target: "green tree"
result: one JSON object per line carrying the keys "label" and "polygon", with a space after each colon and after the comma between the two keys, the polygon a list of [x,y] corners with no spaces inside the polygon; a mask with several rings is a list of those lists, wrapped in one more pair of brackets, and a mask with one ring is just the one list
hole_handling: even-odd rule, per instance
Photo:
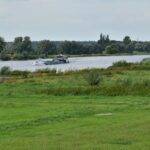
{"label": "green tree", "polygon": [[6,46],[6,42],[5,42],[4,38],[0,37],[0,52],[2,52],[3,51],[5,46]]}
{"label": "green tree", "polygon": [[21,53],[23,50],[23,37],[17,37],[14,39],[13,46],[13,51],[16,53]]}
{"label": "green tree", "polygon": [[143,44],[141,42],[137,42],[135,45],[135,50],[138,51],[143,51]]}
{"label": "green tree", "polygon": [[101,32],[100,37],[99,41],[98,39],[98,44],[104,45],[109,44],[110,41],[109,36],[110,35],[103,35]]}
{"label": "green tree", "polygon": [[24,38],[24,39],[22,43],[22,51],[28,53],[32,52],[33,50],[32,43],[30,39],[31,38],[27,36],[25,37]]}
{"label": "green tree", "polygon": [[66,54],[71,54],[72,52],[72,43],[69,41],[64,41],[61,45],[62,52]]}
{"label": "green tree", "polygon": [[46,55],[55,53],[53,51],[53,43],[51,41],[47,40],[43,40],[39,42],[37,46],[38,52],[41,54],[45,54]]}
{"label": "green tree", "polygon": [[123,40],[123,42],[126,46],[127,45],[131,43],[131,38],[129,36],[125,36]]}
{"label": "green tree", "polygon": [[84,50],[85,48],[82,43],[81,45],[79,42],[73,41],[66,41],[64,42],[63,42],[61,46],[62,48],[62,52],[66,54],[80,54],[84,52],[85,54]]}
{"label": "green tree", "polygon": [[114,54],[119,53],[119,49],[118,49],[117,45],[113,44],[108,46],[105,48],[105,49],[104,53],[109,54]]}

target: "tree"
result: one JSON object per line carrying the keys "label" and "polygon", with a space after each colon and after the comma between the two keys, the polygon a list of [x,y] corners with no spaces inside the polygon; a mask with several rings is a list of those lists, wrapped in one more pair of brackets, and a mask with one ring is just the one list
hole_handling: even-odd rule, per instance
{"label": "tree", "polygon": [[45,54],[46,55],[55,53],[52,51],[53,47],[53,43],[51,41],[47,40],[43,40],[39,42],[37,46],[37,48],[40,54]]}
{"label": "tree", "polygon": [[99,41],[98,39],[98,44],[104,45],[109,44],[110,41],[109,36],[110,35],[103,35],[101,32],[100,37]]}
{"label": "tree", "polygon": [[7,43],[3,51],[5,53],[9,54],[13,54],[14,52],[13,53],[13,48],[12,43]]}
{"label": "tree", "polygon": [[126,46],[127,45],[131,43],[131,38],[129,36],[125,36],[123,40],[123,42]]}
{"label": "tree", "polygon": [[66,54],[71,54],[72,49],[72,45],[70,41],[64,41],[61,45],[62,52]]}
{"label": "tree", "polygon": [[32,43],[30,39],[30,37],[26,36],[24,38],[22,37],[17,37],[14,39],[13,46],[13,50],[18,53],[29,53],[33,51]]}
{"label": "tree", "polygon": [[106,35],[105,43],[108,43],[106,44],[110,43],[110,40],[109,35]]}
{"label": "tree", "polygon": [[82,49],[86,47],[82,47],[84,46],[78,42],[74,41],[66,41],[61,44],[62,52],[66,54],[79,54],[83,53],[84,50]]}
{"label": "tree", "polygon": [[141,42],[137,42],[135,45],[135,50],[138,51],[143,51],[143,44]]}
{"label": "tree", "polygon": [[0,52],[2,52],[3,51],[5,46],[6,46],[6,42],[5,42],[4,38],[0,37]]}
{"label": "tree", "polygon": [[145,42],[143,46],[144,50],[144,51],[149,52],[150,52],[150,42]]}
{"label": "tree", "polygon": [[129,53],[133,53],[133,52],[135,49],[135,43],[134,42],[130,42],[129,44],[124,46],[125,48],[124,52]]}
{"label": "tree", "polygon": [[24,52],[29,53],[33,51],[32,43],[30,39],[31,38],[27,36],[23,38],[25,39],[22,41],[22,52]]}
{"label": "tree", "polygon": [[[109,35],[104,35],[102,33],[100,34],[100,38],[97,43],[98,44],[97,47],[99,47],[99,51],[100,51],[100,53],[105,50],[106,46],[108,46],[110,43]],[[98,46],[98,45],[100,45]]]}
{"label": "tree", "polygon": [[13,46],[13,51],[16,53],[21,53],[23,50],[23,37],[17,37],[14,39]]}
{"label": "tree", "polygon": [[118,49],[117,45],[113,44],[111,45],[110,45],[106,47],[104,52],[107,54],[114,54],[119,53],[119,49]]}
{"label": "tree", "polygon": [[83,53],[83,48],[82,50],[83,46],[81,44],[75,41],[72,41],[71,44],[71,53],[74,54],[79,54]]}

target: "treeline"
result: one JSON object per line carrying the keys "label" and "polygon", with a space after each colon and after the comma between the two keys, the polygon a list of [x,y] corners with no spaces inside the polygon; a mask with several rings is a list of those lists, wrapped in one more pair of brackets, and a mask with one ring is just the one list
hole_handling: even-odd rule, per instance
{"label": "treeline", "polygon": [[44,40],[36,42],[32,42],[30,38],[31,37],[25,36],[27,37],[16,37],[13,42],[7,42],[3,39],[5,38],[0,37],[0,59],[3,60],[9,60],[14,59],[21,60],[39,58],[46,58],[50,56],[50,55],[63,54],[71,55],[92,54],[101,54],[105,55],[110,54],[132,54],[141,52],[144,53],[149,53],[150,51],[150,42],[134,41],[133,42],[129,36],[125,36],[123,40],[122,41],[110,40],[109,35],[106,35],[100,34],[100,37],[98,41],[92,42],[88,42],[68,41],[56,42],[48,40]]}

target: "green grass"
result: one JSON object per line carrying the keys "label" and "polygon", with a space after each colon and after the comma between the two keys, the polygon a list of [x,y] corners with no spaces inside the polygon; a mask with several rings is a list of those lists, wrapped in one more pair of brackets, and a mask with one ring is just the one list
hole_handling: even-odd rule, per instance
{"label": "green grass", "polygon": [[[2,97],[0,100],[0,148],[2,150],[47,150],[51,149],[56,150],[60,149],[63,150],[93,150],[97,149],[108,150],[135,150],[139,149],[145,150],[149,150],[150,146],[149,139],[150,141],[150,127],[149,129],[150,119],[149,115],[150,111],[150,104],[149,97],[144,97],[136,96],[138,97],[127,96],[115,97],[81,96],[72,97],[72,96],[61,97],[49,96],[30,96],[24,97]],[[99,115],[108,113],[112,113],[112,115],[106,115]]]}
{"label": "green grass", "polygon": [[100,70],[102,81],[101,81],[99,86],[91,87],[93,86],[88,85],[88,84],[85,79],[85,74],[89,73],[87,72],[89,71],[79,72],[72,72],[64,74],[57,74],[59,75],[52,74],[48,74],[42,73],[34,75],[28,78],[20,78],[13,77],[9,79],[2,80],[0,86],[0,96],[9,95],[7,96],[32,95],[43,95],[64,96],[69,96],[67,95],[74,96],[87,95],[108,96],[124,96],[129,95],[136,96],[140,95],[141,96],[150,96],[150,71],[148,70],[138,70],[140,71],[134,70],[127,71],[113,70]]}
{"label": "green grass", "polygon": [[1,79],[0,88],[0,150],[150,150],[150,115],[150,90],[149,86],[150,74],[150,70],[143,70],[139,71],[133,70],[128,71],[112,70],[101,70],[100,72],[103,78],[102,83],[97,87],[92,87],[88,85],[84,79],[84,75],[89,71],[73,72],[67,72],[69,73],[55,75],[51,74],[38,74],[32,75],[28,78],[12,77],[4,79]]}

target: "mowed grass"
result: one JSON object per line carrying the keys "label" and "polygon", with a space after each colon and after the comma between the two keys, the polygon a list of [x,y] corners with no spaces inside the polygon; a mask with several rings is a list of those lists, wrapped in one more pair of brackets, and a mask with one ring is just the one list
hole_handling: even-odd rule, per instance
{"label": "mowed grass", "polygon": [[112,97],[86,96],[66,96],[62,97],[48,96],[33,96],[21,97],[16,98],[4,97],[0,99],[0,150],[51,150],[108,150],[150,150],[150,144],[149,142],[150,138],[150,116],[149,118],[150,110],[150,104],[149,97],[134,97],[130,96]]}
{"label": "mowed grass", "polygon": [[[23,79],[14,77],[13,78],[3,79],[0,85],[0,150],[149,150],[150,148],[150,100],[149,91],[150,71],[133,71],[101,72],[103,79],[100,85],[94,88],[89,86],[84,79],[83,73],[70,73],[63,75],[52,75],[42,74]],[[116,96],[110,96],[108,92],[115,93]],[[115,85],[117,85],[118,93],[114,91]],[[86,88],[90,91],[94,90],[87,94]],[[108,86],[109,90],[105,91]],[[125,93],[121,92],[126,89]],[[85,88],[85,92],[81,90]]]}

